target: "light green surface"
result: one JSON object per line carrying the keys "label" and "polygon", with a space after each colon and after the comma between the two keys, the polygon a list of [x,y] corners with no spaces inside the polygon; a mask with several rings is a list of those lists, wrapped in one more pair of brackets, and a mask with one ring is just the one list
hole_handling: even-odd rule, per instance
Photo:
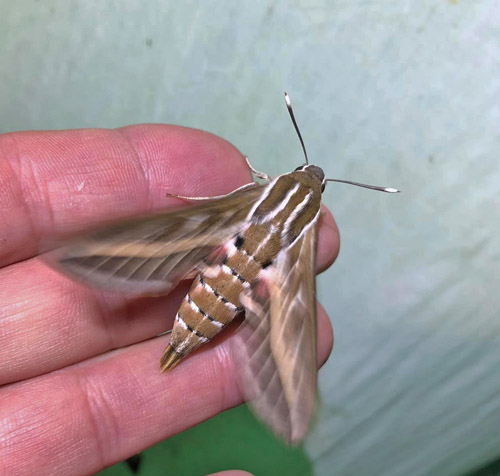
{"label": "light green surface", "polygon": [[275,175],[301,164],[301,153],[283,105],[282,90],[289,90],[311,158],[331,176],[401,187],[405,193],[394,197],[331,183],[323,197],[334,213],[342,233],[342,252],[335,266],[319,279],[319,295],[334,321],[336,340],[334,354],[320,374],[323,405],[319,421],[305,445],[317,476],[461,475],[497,457],[500,452],[500,317],[499,280],[500,142],[500,3],[493,1],[427,0],[251,2],[98,1],[45,0],[9,2],[0,2],[0,130],[106,127],[142,122],[167,122],[202,128],[225,137],[250,156],[257,167]]}

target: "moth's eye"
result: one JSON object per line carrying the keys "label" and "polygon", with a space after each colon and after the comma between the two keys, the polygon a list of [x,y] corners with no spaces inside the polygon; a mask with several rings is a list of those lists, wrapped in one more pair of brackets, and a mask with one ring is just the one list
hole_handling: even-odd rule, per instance
{"label": "moth's eye", "polygon": [[300,166],[296,168],[295,171],[303,170],[304,168],[304,166]]}
{"label": "moth's eye", "polygon": [[323,193],[325,189],[326,184],[324,181],[321,186],[321,193]]}

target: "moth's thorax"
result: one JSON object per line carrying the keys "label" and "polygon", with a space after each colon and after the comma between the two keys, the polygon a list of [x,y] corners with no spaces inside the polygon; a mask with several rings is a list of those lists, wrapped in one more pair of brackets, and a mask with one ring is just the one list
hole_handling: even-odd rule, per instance
{"label": "moth's thorax", "polygon": [[313,221],[319,210],[321,199],[321,189],[322,181],[318,172],[322,169],[307,167],[309,168],[280,176],[270,184],[260,200],[256,204],[250,218],[251,222],[257,224],[267,224],[269,228],[275,229],[280,234],[280,244],[282,249],[290,245],[300,234],[309,223]]}

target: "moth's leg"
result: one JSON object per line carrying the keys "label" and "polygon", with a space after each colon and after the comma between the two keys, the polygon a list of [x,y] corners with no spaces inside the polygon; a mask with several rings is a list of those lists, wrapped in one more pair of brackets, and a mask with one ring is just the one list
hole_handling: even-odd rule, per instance
{"label": "moth's leg", "polygon": [[214,200],[224,198],[229,196],[235,193],[251,188],[258,184],[254,182],[251,182],[240,187],[226,194],[214,196],[203,197],[199,197],[185,196],[176,194],[168,193],[167,191],[167,196],[186,200],[196,200],[200,201],[205,200]]}
{"label": "moth's leg", "polygon": [[266,174],[255,169],[251,164],[248,157],[245,157],[246,162],[249,168],[255,176],[268,182],[270,182],[272,179]]}

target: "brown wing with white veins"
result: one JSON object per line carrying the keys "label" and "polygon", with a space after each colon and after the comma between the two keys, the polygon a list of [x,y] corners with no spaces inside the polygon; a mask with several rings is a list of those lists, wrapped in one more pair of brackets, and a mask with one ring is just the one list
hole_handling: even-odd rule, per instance
{"label": "brown wing with white veins", "polygon": [[257,416],[290,444],[296,444],[303,439],[308,429],[315,403],[317,380],[317,344],[315,282],[315,269],[317,237],[317,220],[315,220],[297,241],[289,248],[280,253],[275,267],[270,270],[269,278],[257,283],[248,294],[240,298],[246,313],[245,319],[237,333],[233,349],[236,355],[241,389]]}
{"label": "brown wing with white veins", "polygon": [[118,222],[76,238],[48,255],[49,263],[71,276],[92,286],[136,295],[157,294],[165,294],[198,266],[213,252],[238,233],[246,221],[248,213],[262,192],[262,186],[256,186],[230,195],[226,197],[188,208]]}

